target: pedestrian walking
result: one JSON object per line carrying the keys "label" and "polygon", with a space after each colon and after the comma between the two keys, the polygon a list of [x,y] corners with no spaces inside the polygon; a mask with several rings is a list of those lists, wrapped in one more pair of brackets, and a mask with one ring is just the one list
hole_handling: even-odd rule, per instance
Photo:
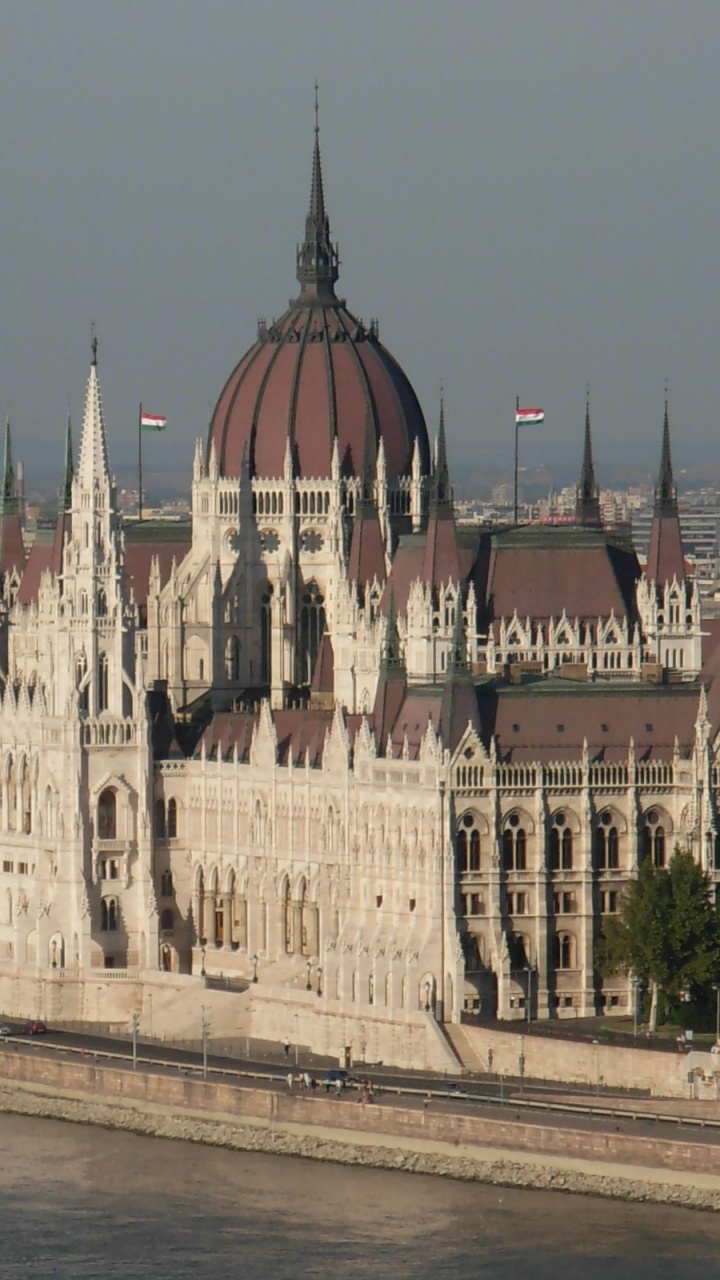
{"label": "pedestrian walking", "polygon": [[487,1052],[488,1070],[491,1073],[493,1069],[494,1055],[494,1051],[492,1047],[489,1047]]}
{"label": "pedestrian walking", "polygon": [[291,1070],[287,1074],[286,1081],[287,1087],[290,1092],[292,1092],[293,1086],[293,1074]]}
{"label": "pedestrian walking", "polygon": [[290,1042],[288,1037],[286,1036],[283,1042],[285,1057],[288,1058],[290,1053]]}

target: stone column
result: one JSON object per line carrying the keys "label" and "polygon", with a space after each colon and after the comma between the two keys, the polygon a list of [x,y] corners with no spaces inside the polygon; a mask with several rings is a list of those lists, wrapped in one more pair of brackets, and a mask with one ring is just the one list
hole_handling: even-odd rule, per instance
{"label": "stone column", "polygon": [[221,904],[223,924],[223,949],[228,950],[232,950],[233,936],[232,905],[232,895],[224,892],[221,896]]}
{"label": "stone column", "polygon": [[294,900],[292,904],[292,952],[300,955],[304,953],[303,942],[303,920],[304,910],[302,901]]}
{"label": "stone column", "polygon": [[205,935],[208,947],[214,946],[216,939],[216,921],[215,917],[216,903],[216,892],[211,892],[205,896],[204,903],[204,914],[205,918],[204,923]]}
{"label": "stone column", "polygon": [[236,902],[237,936],[236,940],[240,950],[248,950],[248,911],[247,900],[243,897],[239,897]]}

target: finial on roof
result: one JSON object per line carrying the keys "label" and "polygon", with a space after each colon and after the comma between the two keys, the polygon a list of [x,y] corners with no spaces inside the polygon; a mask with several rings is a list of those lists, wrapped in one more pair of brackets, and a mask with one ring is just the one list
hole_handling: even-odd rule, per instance
{"label": "finial on roof", "polygon": [[391,588],[385,633],[381,657],[381,674],[387,675],[390,671],[404,671],[404,665],[401,654],[393,589]]}
{"label": "finial on roof", "polygon": [[316,81],[315,88],[315,116],[313,157],[309,212],[306,218],[304,243],[297,248],[297,277],[301,287],[300,300],[311,301],[335,301],[334,286],[338,278],[339,257],[337,247],[332,243],[329,222],[325,207],[319,139],[319,117],[318,86]]}
{"label": "finial on roof", "polygon": [[92,354],[91,363],[93,366],[97,366],[97,357],[98,343],[94,321],[91,325],[91,350]]}
{"label": "finial on roof", "polygon": [[438,433],[436,441],[434,464],[430,487],[430,509],[436,511],[440,508],[450,506],[452,501],[447,454],[444,407],[444,390],[441,383],[440,413],[439,418]]}

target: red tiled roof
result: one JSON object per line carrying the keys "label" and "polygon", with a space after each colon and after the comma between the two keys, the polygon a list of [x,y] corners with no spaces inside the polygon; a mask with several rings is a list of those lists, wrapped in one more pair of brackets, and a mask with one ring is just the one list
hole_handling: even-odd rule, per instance
{"label": "red tiled roof", "polygon": [[613,614],[617,617],[634,616],[634,587],[640,572],[636,557],[628,548],[612,544],[595,531],[550,527],[515,531],[491,536],[489,547],[481,548],[475,571],[476,588],[481,611],[489,621],[512,617],[516,611],[520,619],[527,617],[541,621],[562,616],[564,611],[569,618],[595,619]]}
{"label": "red tiled roof", "polygon": [[685,580],[686,566],[683,552],[680,522],[677,510],[655,512],[652,523],[646,568],[646,577],[660,585],[675,579],[680,583]]}
{"label": "red tiled roof", "polygon": [[667,760],[672,759],[676,735],[681,754],[688,755],[692,747],[699,704],[699,688],[696,683],[657,688],[629,686],[612,690],[572,691],[544,690],[537,686],[523,690],[482,691],[480,701],[484,735],[496,737],[500,759],[511,763],[580,760],[585,738],[591,758],[600,758],[608,762],[627,761],[630,740],[634,740],[636,759]]}

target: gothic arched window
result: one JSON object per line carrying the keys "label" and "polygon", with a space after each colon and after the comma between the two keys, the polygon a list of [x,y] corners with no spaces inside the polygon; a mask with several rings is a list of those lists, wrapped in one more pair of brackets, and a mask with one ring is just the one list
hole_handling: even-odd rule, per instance
{"label": "gothic arched window", "polygon": [[666,853],[666,831],[663,822],[663,815],[656,809],[651,809],[646,816],[646,823],[643,835],[643,856],[651,859],[655,867],[660,868],[665,867]]}
{"label": "gothic arched window", "polygon": [[175,798],[171,797],[168,802],[167,809],[167,837],[174,840],[177,836],[177,802]]}
{"label": "gothic arched window", "polygon": [[472,813],[466,813],[461,819],[456,841],[457,855],[457,868],[458,874],[480,871],[480,836],[475,817]]}
{"label": "gothic arched window", "polygon": [[97,820],[97,833],[99,839],[115,840],[117,836],[117,804],[115,790],[108,788],[101,793],[98,801]]}
{"label": "gothic arched window", "polygon": [[106,653],[101,653],[98,662],[98,712],[108,710],[109,665],[109,661]]}
{"label": "gothic arched window", "polygon": [[261,597],[260,608],[260,679],[262,684],[270,684],[272,671],[271,644],[272,633],[271,628],[271,603],[273,591],[272,583],[267,585]]}
{"label": "gothic arched window", "polygon": [[240,652],[240,646],[237,636],[230,636],[227,641],[225,651],[225,658],[226,676],[228,680],[235,681],[239,680]]}
{"label": "gothic arched window", "polygon": [[312,680],[318,653],[325,629],[324,598],[316,582],[310,582],[302,595],[300,613],[299,668],[299,683],[309,684]]}
{"label": "gothic arched window", "polygon": [[506,871],[526,871],[526,853],[527,845],[525,829],[520,825],[520,817],[516,812],[509,816],[503,832],[503,866]]}

